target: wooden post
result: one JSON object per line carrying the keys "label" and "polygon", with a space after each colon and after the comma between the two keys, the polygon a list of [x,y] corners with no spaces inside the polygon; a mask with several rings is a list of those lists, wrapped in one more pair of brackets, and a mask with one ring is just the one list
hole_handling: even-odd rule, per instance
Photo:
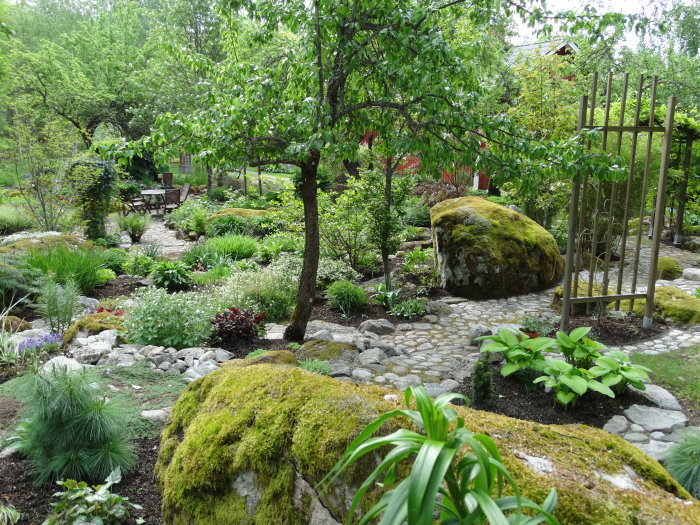
{"label": "wooden post", "polygon": [[643,321],[643,327],[647,329],[651,328],[654,308],[654,302],[656,275],[658,267],[658,256],[664,221],[665,197],[673,130],[676,97],[672,96],[668,99],[665,123],[665,128],[660,171],[657,193],[652,244],[652,249],[647,286],[647,296]]}
{"label": "wooden post", "polygon": [[692,154],[693,138],[694,140],[693,134],[689,132],[686,141],[683,164],[683,177],[681,181],[679,190],[678,203],[676,227],[673,244],[678,247],[682,244],[683,238],[683,228],[685,207],[687,196],[687,187],[690,174],[690,166]]}
{"label": "wooden post", "polygon": [[263,198],[263,188],[261,176],[261,166],[257,166],[258,184],[258,188],[259,198]]}

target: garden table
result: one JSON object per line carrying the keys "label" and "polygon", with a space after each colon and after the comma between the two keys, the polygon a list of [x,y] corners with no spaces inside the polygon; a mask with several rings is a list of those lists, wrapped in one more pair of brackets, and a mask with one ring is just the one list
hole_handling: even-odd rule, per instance
{"label": "garden table", "polygon": [[[147,202],[148,210],[159,210],[162,205],[164,198],[166,190],[164,189],[147,189],[145,190],[141,190],[141,194]],[[153,200],[155,196],[155,202]]]}

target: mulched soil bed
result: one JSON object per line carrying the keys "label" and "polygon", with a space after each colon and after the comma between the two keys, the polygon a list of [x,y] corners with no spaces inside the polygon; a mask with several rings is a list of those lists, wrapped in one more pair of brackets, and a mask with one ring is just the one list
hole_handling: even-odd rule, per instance
{"label": "mulched soil bed", "polygon": [[[570,317],[569,331],[582,326],[589,326],[593,328],[587,336],[608,346],[620,346],[631,345],[655,338],[668,331],[669,327],[665,320],[655,318],[650,329],[642,328],[642,317],[628,316],[621,318],[616,318],[609,316],[594,317],[590,316],[579,315]],[[549,336],[554,337],[556,330]]]}
{"label": "mulched soil bed", "polygon": [[288,343],[287,341],[281,340],[253,339],[250,340],[239,339],[232,341],[224,341],[217,343],[211,343],[210,346],[218,348],[222,348],[233,353],[235,358],[245,358],[247,354],[257,349],[272,350],[278,350],[285,349]]}
{"label": "mulched soil bed", "polygon": [[[0,504],[15,506],[23,514],[19,525],[37,525],[42,523],[50,512],[52,497],[61,487],[52,484],[36,487],[29,473],[31,466],[25,461],[15,456],[0,460]],[[143,438],[134,441],[137,457],[135,465],[131,472],[125,475],[120,483],[112,488],[112,491],[122,496],[128,497],[131,502],[142,506],[144,510],[132,512],[132,516],[138,516],[144,519],[146,524],[151,525],[163,524],[161,513],[161,497],[158,485],[153,478],[154,467],[157,459],[159,438]]]}
{"label": "mulched soil bed", "polygon": [[358,327],[360,323],[369,319],[375,319],[384,318],[396,325],[403,323],[418,322],[421,318],[421,316],[410,318],[401,317],[390,314],[383,306],[376,304],[368,304],[364,311],[358,314],[345,318],[338,312],[332,309],[323,301],[314,304],[311,320],[320,320],[345,326],[349,326]]}
{"label": "mulched soil bed", "polygon": [[128,279],[119,278],[113,280],[102,286],[94,289],[91,296],[99,300],[115,298],[122,296],[130,296],[137,289],[144,286],[142,284],[138,284],[135,282],[130,283]]}
{"label": "mulched soil bed", "polygon": [[[595,392],[588,392],[579,399],[575,407],[571,407],[567,410],[554,403],[554,392],[546,393],[541,386],[534,390],[526,390],[525,385],[512,376],[503,377],[500,372],[500,364],[492,365],[493,373],[494,397],[489,405],[471,405],[475,409],[485,410],[515,418],[527,420],[543,424],[584,424],[594,427],[601,428],[614,415],[622,414],[623,410],[634,404],[649,404],[642,395],[632,391],[613,399]],[[470,399],[473,398],[471,380],[466,380],[457,391]]]}

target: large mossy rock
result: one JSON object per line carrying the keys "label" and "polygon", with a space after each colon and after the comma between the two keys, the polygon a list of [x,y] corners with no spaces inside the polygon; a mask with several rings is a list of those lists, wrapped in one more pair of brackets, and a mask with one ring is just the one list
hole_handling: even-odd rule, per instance
{"label": "large mossy rock", "polygon": [[505,297],[542,290],[559,282],[563,274],[564,264],[555,240],[544,228],[525,216],[507,208],[478,197],[466,197],[439,202],[430,210],[434,244],[443,287],[454,295],[474,299],[483,299]]}
{"label": "large mossy rock", "polygon": [[243,218],[247,218],[258,217],[266,215],[268,212],[267,210],[263,210],[242,208],[225,208],[210,216],[206,220],[210,222],[217,219],[225,217],[234,216]]}
{"label": "large mossy rock", "polygon": [[669,280],[675,280],[682,276],[683,272],[683,268],[678,260],[672,257],[658,257],[658,279]]}
{"label": "large mossy rock", "polygon": [[[657,287],[655,291],[654,304],[654,316],[660,318],[667,319],[680,324],[700,324],[700,299],[690,295],[678,288],[673,286],[667,286],[665,287]],[[639,316],[643,316],[645,311],[646,303],[646,299],[635,299],[633,307],[633,313]],[[630,301],[621,301],[620,309],[625,312],[629,311]]]}
{"label": "large mossy rock", "polygon": [[[376,457],[366,457],[333,484],[329,492],[319,494],[313,489],[345,451],[347,446],[366,424],[385,411],[401,408],[398,401],[385,400],[386,389],[343,382],[287,366],[261,365],[246,367],[229,366],[209,374],[190,384],[176,403],[162,437],[156,473],[162,486],[163,516],[166,524],[280,524],[332,524],[346,521],[350,501],[360,481],[376,466]],[[555,516],[565,525],[647,525],[663,523],[700,524],[699,503],[691,498],[658,463],[618,436],[582,425],[548,426],[455,406],[470,430],[487,433],[497,442],[504,463],[525,495],[541,503],[553,486],[560,497]],[[528,455],[550,460],[552,471],[540,474],[525,463]],[[615,476],[630,476],[637,490],[619,488],[611,483]],[[365,508],[380,495],[376,487],[365,504]],[[382,434],[397,429],[388,423],[381,430]]]}

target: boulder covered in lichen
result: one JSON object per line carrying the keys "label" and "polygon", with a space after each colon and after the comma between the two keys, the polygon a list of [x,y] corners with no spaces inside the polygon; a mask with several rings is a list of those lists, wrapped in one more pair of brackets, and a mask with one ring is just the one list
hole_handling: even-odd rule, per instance
{"label": "boulder covered in lichen", "polygon": [[524,215],[479,197],[466,197],[439,202],[430,210],[434,244],[443,288],[458,296],[474,299],[506,297],[545,289],[559,282],[563,274],[564,264],[555,240],[545,229]]}
{"label": "boulder covered in lichen", "polygon": [[[673,286],[656,287],[654,301],[654,317],[666,319],[681,324],[700,324],[700,299],[690,295],[678,288]],[[646,308],[646,299],[635,299],[633,306],[632,312],[639,316],[643,316]],[[626,312],[630,310],[630,300],[621,301],[620,309]]]}
{"label": "boulder covered in lichen", "polygon": [[[378,456],[362,458],[324,493],[314,489],[366,424],[384,412],[399,408],[402,396],[385,397],[389,390],[343,382],[292,367],[260,364],[248,367],[227,366],[190,384],[174,406],[162,438],[156,473],[162,487],[164,521],[168,524],[333,524],[347,521],[349,504],[359,485],[376,466]],[[647,525],[663,523],[700,524],[700,504],[689,496],[658,463],[618,436],[582,425],[549,426],[455,406],[470,430],[491,435],[501,452],[502,460],[526,497],[542,502],[552,487],[557,489],[559,501],[555,514],[563,525]],[[379,430],[383,433],[395,431],[398,424],[409,426],[411,421],[393,420]],[[381,487],[374,487],[363,504],[366,510],[381,494]]]}
{"label": "boulder covered in lichen", "polygon": [[683,269],[679,261],[673,257],[658,257],[658,278],[665,280],[675,280],[682,276],[683,272]]}

